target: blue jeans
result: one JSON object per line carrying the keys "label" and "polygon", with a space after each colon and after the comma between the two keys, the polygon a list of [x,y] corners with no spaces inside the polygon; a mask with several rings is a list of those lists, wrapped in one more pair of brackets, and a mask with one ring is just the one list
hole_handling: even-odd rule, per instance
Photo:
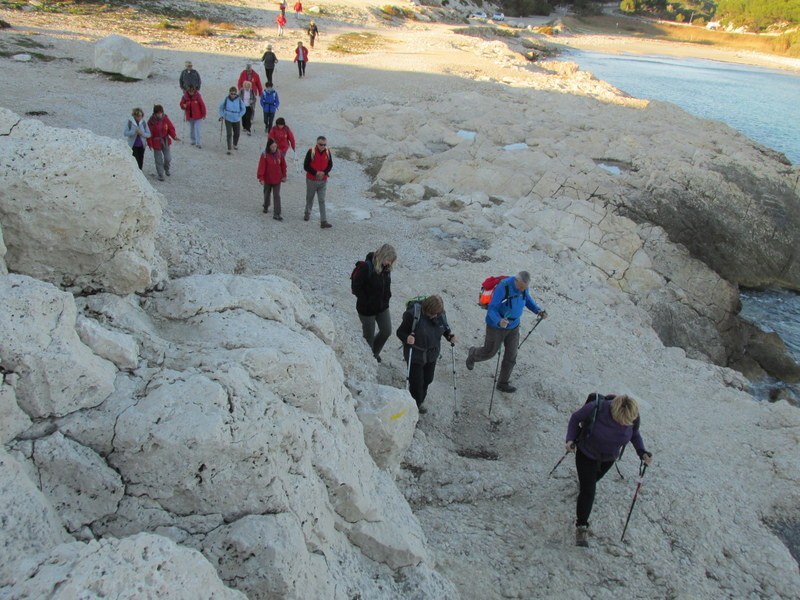
{"label": "blue jeans", "polygon": [[202,145],[201,144],[201,126],[202,120],[200,119],[189,120],[190,139],[192,143],[198,146]]}

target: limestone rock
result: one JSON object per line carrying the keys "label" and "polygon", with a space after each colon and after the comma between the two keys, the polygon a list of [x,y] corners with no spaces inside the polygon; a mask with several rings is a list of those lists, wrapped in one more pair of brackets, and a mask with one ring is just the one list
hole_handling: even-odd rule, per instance
{"label": "limestone rock", "polygon": [[7,375],[4,380],[0,385],[0,445],[6,444],[26,429],[31,423],[30,418],[22,411],[17,402],[15,389],[9,381],[19,379],[14,375]]}
{"label": "limestone rock", "polygon": [[122,141],[99,137],[85,130],[51,128],[37,120],[23,119],[5,109],[0,109],[0,182],[0,221],[7,250],[5,260],[10,270],[74,289],[104,289],[121,294],[144,290],[162,279],[165,266],[154,250],[154,233],[161,214],[160,200],[131,159],[129,147]]}
{"label": "limestone rock", "polygon": [[154,56],[153,52],[130,39],[119,35],[110,35],[97,42],[95,46],[94,66],[101,71],[120,74],[126,77],[134,79],[147,79],[151,73]]}
{"label": "limestone rock", "polygon": [[7,340],[0,346],[0,358],[5,369],[16,373],[19,379],[15,389],[19,406],[31,417],[61,416],[79,409],[98,405],[112,392],[116,369],[112,364],[96,356],[80,340],[75,330],[76,308],[72,296],[48,284],[20,275],[0,276],[0,330],[4,331]]}
{"label": "limestone rock", "polygon": [[8,274],[8,272],[5,260],[7,249],[4,242],[2,228],[0,223],[0,275]]}
{"label": "limestone rock", "polygon": [[129,598],[207,598],[217,600],[245,600],[244,594],[225,587],[212,567],[199,552],[178,546],[164,537],[144,533],[121,540],[110,538],[85,544],[77,542],[57,546],[49,553],[24,562],[25,568],[13,585],[0,589],[0,593],[11,598],[46,598],[60,599],[98,597]]}
{"label": "limestone rock", "polygon": [[64,437],[59,431],[49,436],[36,440],[34,444],[32,459],[38,471],[41,489],[46,496],[53,499],[54,506],[70,532],[77,532],[83,526],[115,512],[124,492],[120,475],[108,467],[103,459],[90,449]]}
{"label": "limestone rock", "polygon": [[159,224],[155,240],[157,252],[167,261],[169,277],[174,279],[186,277],[190,275],[200,275],[212,273],[240,273],[246,268],[247,262],[246,258],[238,255],[231,249],[224,239],[211,232],[198,221],[186,225],[164,214]]}
{"label": "limestone rock", "polygon": [[396,472],[413,438],[415,428],[418,418],[415,402],[405,390],[367,383],[361,382],[355,385],[356,411],[364,429],[364,439],[372,457],[378,466],[391,473]]}
{"label": "limestone rock", "polygon": [[69,539],[54,509],[27,475],[21,465],[0,446],[0,504],[3,508],[3,534],[0,543],[0,596],[3,596],[3,586],[19,579],[16,565],[17,561],[29,555],[47,551],[58,544],[64,543]]}
{"label": "limestone rock", "polygon": [[95,354],[114,363],[120,369],[134,369],[138,363],[138,346],[134,338],[127,334],[113,331],[105,328],[93,320],[79,315],[76,322],[76,330],[82,342],[92,349]]}

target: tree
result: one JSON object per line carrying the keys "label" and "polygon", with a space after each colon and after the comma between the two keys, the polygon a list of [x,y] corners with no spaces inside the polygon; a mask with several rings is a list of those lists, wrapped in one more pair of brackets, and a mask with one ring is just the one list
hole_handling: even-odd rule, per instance
{"label": "tree", "polygon": [[638,11],[639,7],[637,0],[621,0],[619,7],[622,12],[630,13],[634,13]]}

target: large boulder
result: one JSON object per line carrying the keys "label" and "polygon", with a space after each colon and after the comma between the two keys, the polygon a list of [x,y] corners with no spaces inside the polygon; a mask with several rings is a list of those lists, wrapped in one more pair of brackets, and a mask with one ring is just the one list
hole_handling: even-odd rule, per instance
{"label": "large boulder", "polygon": [[0,222],[7,251],[5,261],[10,270],[73,289],[102,289],[121,294],[144,290],[165,277],[166,267],[154,248],[155,231],[162,211],[158,196],[137,168],[124,141],[95,136],[90,131],[49,127],[37,120],[22,119],[8,110],[0,109]]}
{"label": "large boulder", "polygon": [[118,35],[110,35],[97,42],[95,48],[94,67],[102,71],[119,74],[132,79],[147,79],[151,73],[154,57],[154,53],[129,38]]}

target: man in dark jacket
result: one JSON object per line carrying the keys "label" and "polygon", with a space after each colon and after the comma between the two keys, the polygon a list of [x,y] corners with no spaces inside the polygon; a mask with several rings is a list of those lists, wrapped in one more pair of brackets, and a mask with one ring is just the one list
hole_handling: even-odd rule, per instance
{"label": "man in dark jacket", "polygon": [[194,70],[191,61],[186,61],[185,68],[181,73],[179,79],[179,83],[180,87],[184,92],[188,90],[189,86],[194,86],[195,89],[199,91],[201,87],[201,79],[198,71]]}
{"label": "man in dark jacket", "polygon": [[439,357],[442,336],[454,346],[457,337],[451,332],[445,316],[443,302],[440,296],[434,295],[426,298],[416,306],[419,317],[415,327],[415,309],[414,305],[404,313],[401,324],[396,332],[397,336],[404,344],[404,356],[409,368],[409,391],[416,402],[421,414],[428,412],[422,405],[426,397],[428,387],[433,380],[437,361]]}

